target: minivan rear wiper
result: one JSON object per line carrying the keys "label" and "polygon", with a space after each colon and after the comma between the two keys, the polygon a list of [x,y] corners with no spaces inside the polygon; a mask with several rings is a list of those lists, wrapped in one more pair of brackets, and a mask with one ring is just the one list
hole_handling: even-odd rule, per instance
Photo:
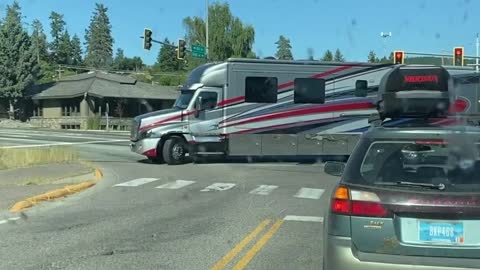
{"label": "minivan rear wiper", "polygon": [[420,187],[429,188],[433,189],[444,190],[446,186],[442,183],[437,184],[429,183],[421,183],[402,181],[399,181],[395,182],[375,182],[376,185],[392,186],[396,186],[415,187]]}

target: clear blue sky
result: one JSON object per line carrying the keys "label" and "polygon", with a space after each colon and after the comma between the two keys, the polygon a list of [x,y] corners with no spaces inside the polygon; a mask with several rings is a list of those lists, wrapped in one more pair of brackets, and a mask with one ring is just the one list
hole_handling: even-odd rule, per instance
{"label": "clear blue sky", "polygon": [[[480,10],[480,1],[473,0],[276,0],[229,0],[232,12],[244,22],[253,25],[256,31],[254,51],[262,57],[273,55],[276,49],[274,43],[282,33],[291,40],[294,58],[307,58],[307,47],[313,47],[316,57],[320,57],[326,49],[334,50],[339,47],[348,61],[365,61],[369,51],[373,50],[381,57],[384,53],[384,41],[388,52],[397,49],[408,51],[432,52],[439,53],[447,49],[449,54],[454,46],[465,46],[466,55],[475,55],[475,35],[480,29],[480,18],[473,13]],[[77,33],[84,41],[84,34],[96,2],[103,2],[108,8],[115,41],[114,48],[121,47],[127,56],[139,56],[148,64],[154,63],[160,46],[154,44],[151,51],[143,51],[141,37],[144,26],[153,29],[154,37],[161,40],[167,37],[171,40],[176,40],[185,34],[182,19],[187,16],[205,16],[205,0],[136,0],[20,0],[25,22],[30,22],[37,17],[42,22],[48,35],[50,30],[48,17],[52,10],[63,14],[70,34]],[[6,5],[13,2],[9,0],[0,0],[0,17],[4,17]],[[391,31],[393,36],[385,40],[380,37],[381,31]]]}

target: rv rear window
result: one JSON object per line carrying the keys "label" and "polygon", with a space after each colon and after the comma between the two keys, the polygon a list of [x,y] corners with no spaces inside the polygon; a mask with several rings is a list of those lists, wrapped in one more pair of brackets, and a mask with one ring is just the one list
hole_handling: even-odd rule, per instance
{"label": "rv rear window", "polygon": [[277,103],[278,79],[275,77],[247,77],[245,83],[245,102],[260,103]]}

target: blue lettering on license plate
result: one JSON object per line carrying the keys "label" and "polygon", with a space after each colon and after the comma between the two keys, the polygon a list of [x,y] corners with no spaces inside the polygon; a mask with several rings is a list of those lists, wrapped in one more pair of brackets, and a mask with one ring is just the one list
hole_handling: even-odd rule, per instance
{"label": "blue lettering on license plate", "polygon": [[426,242],[440,242],[456,244],[463,244],[465,240],[464,237],[464,230],[463,223],[434,222],[430,221],[419,221],[419,240]]}

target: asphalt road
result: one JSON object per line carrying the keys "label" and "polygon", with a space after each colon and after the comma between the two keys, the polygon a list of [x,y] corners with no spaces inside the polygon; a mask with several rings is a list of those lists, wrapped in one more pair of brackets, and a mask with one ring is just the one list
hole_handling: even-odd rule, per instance
{"label": "asphalt road", "polygon": [[18,216],[12,216],[9,222],[0,225],[0,269],[210,269],[321,269],[323,219],[331,190],[339,179],[323,174],[321,164],[307,164],[263,162],[254,164],[235,162],[173,166],[149,164],[140,156],[129,152],[127,137],[123,135],[116,135],[69,132],[25,131],[0,130],[0,147],[11,147],[28,144],[32,145],[62,143],[70,143],[79,149],[83,158],[94,161],[104,168],[104,179],[93,188],[71,197],[58,201],[39,205]]}

